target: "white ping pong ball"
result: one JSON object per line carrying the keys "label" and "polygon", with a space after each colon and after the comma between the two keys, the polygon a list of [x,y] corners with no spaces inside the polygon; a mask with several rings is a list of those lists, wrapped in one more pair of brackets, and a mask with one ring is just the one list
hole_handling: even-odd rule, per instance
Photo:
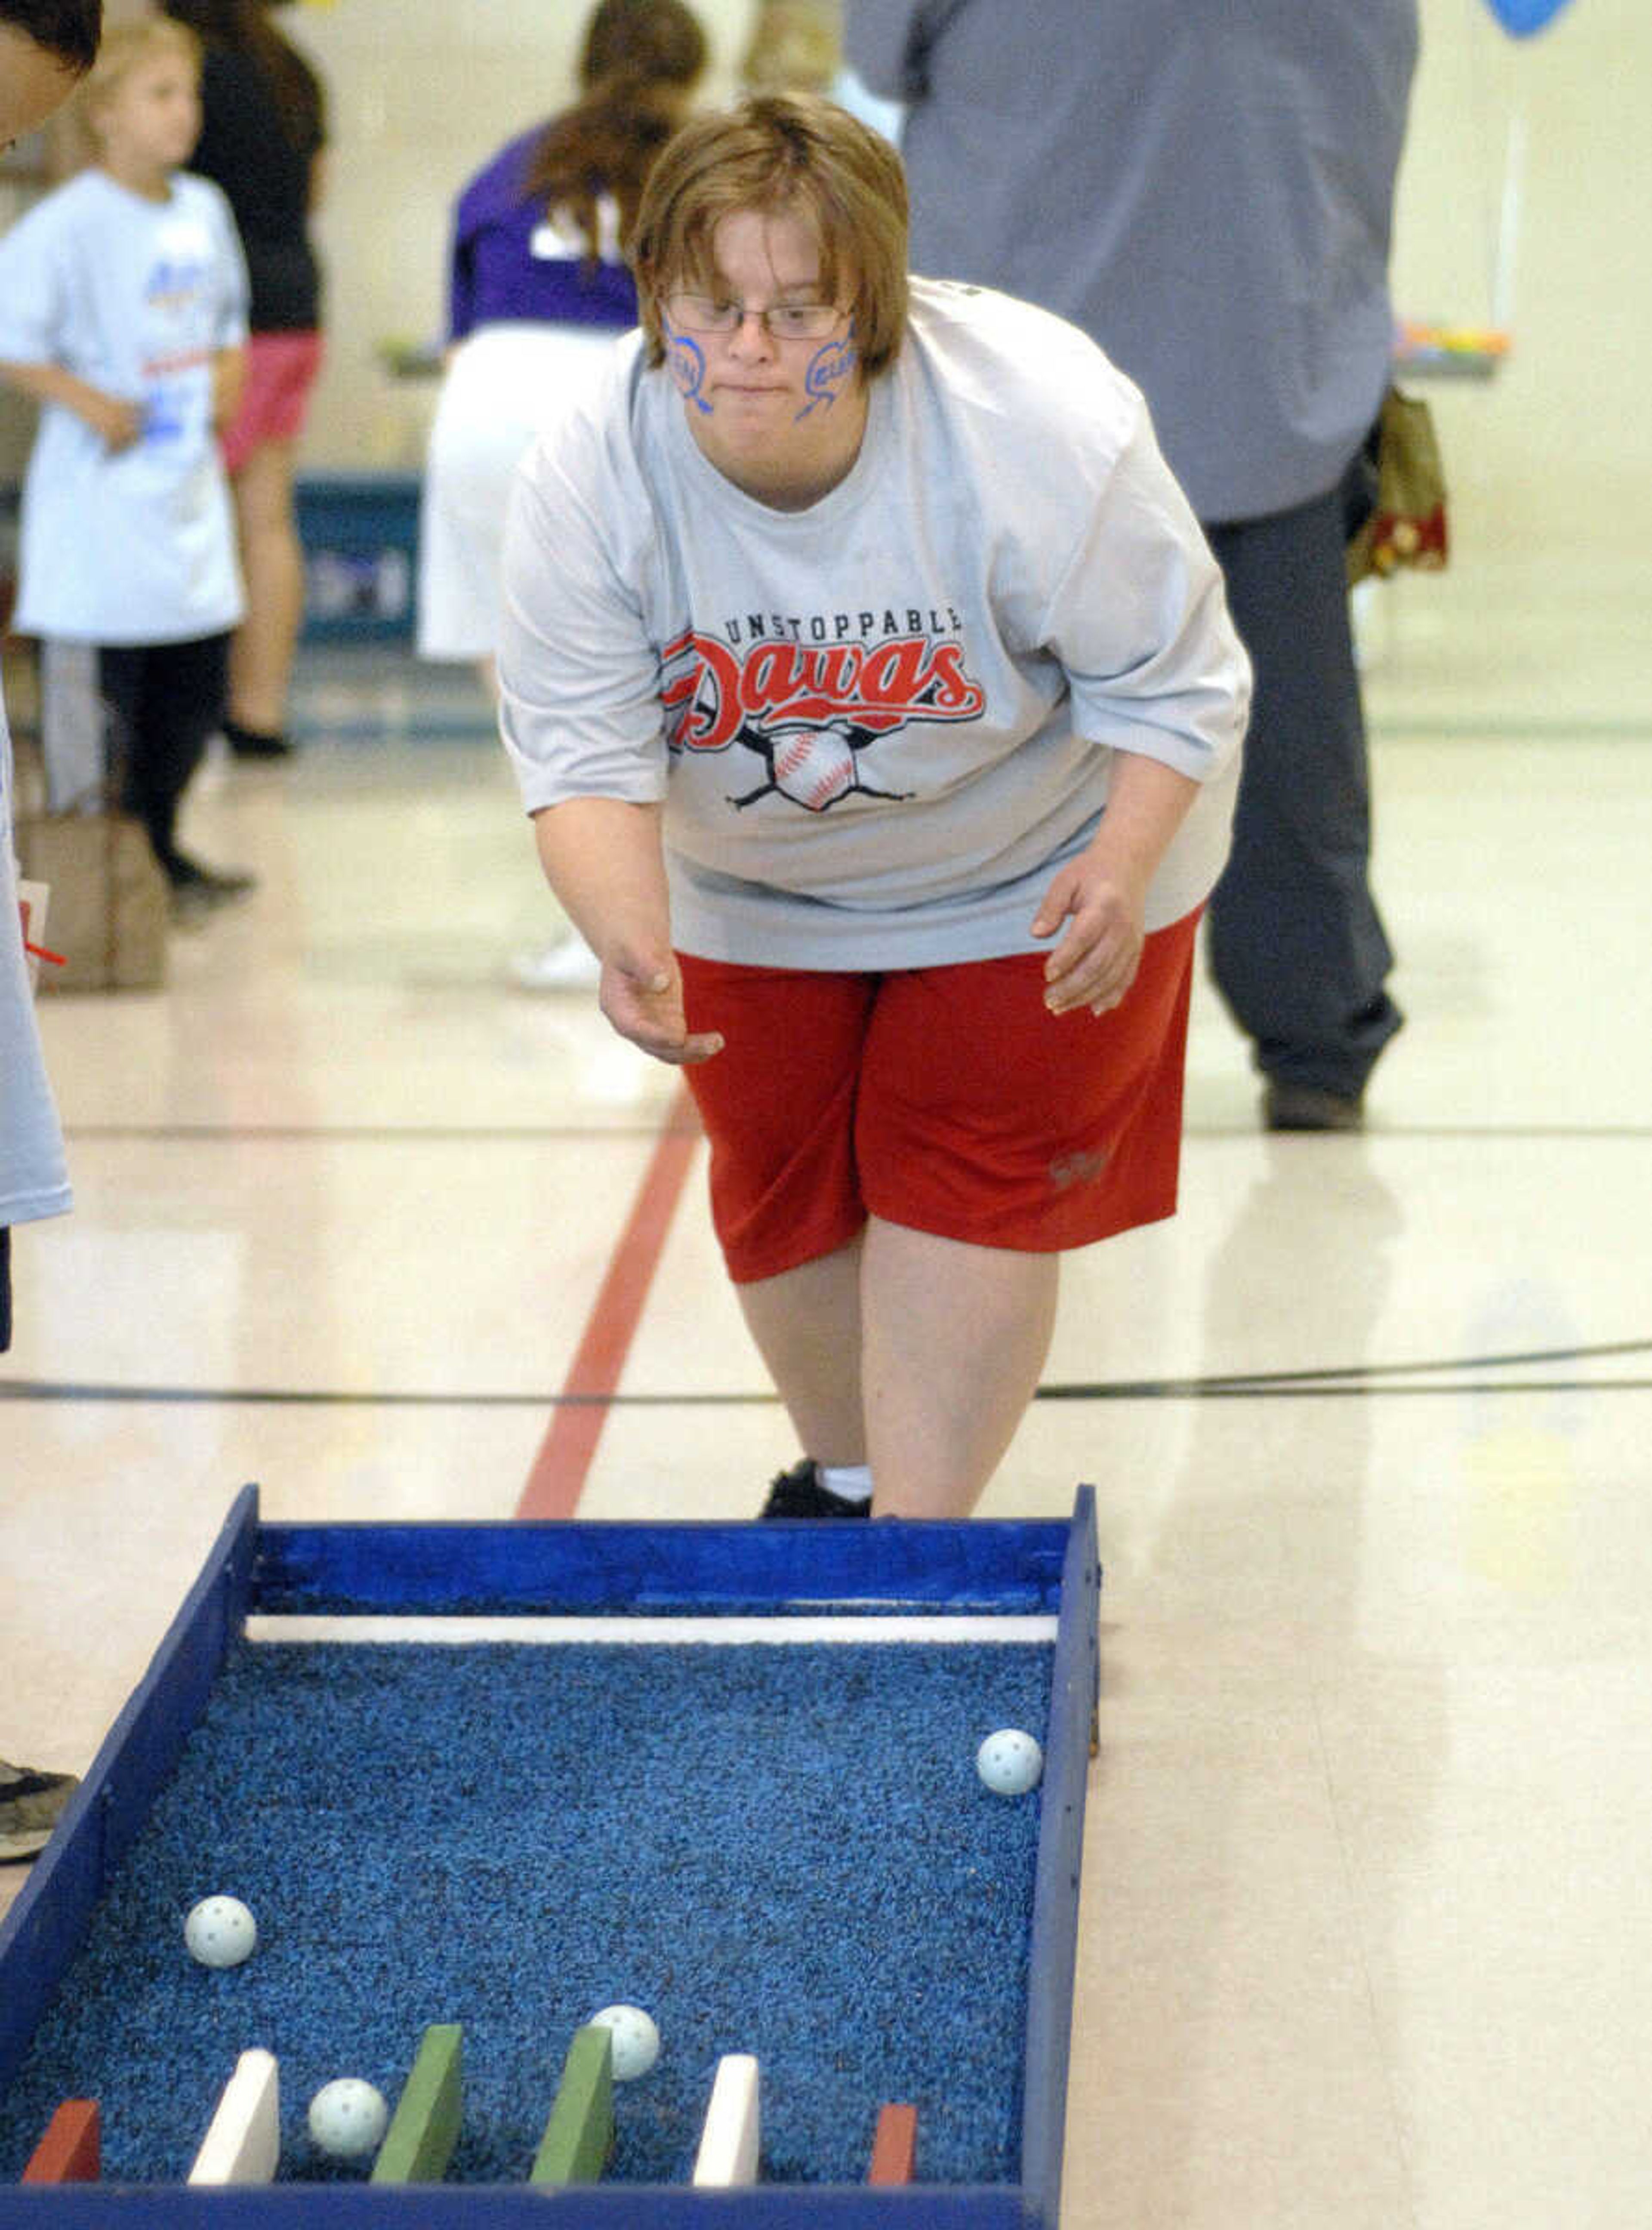
{"label": "white ping pong ball", "polygon": [[637,2006],[621,2003],[610,2006],[591,2016],[591,2025],[608,2027],[612,2033],[612,2072],[614,2081],[632,2081],[649,2072],[659,2055],[660,2042],[659,2029],[649,2014]]}
{"label": "white ping pong ball", "polygon": [[383,2137],[389,2120],[387,2101],[373,2085],[359,2078],[339,2078],[327,2083],[311,2098],[306,2122],[312,2139],[322,2150],[336,2157],[353,2158],[375,2149]]}
{"label": "white ping pong ball", "polygon": [[979,1748],[976,1761],[978,1774],[987,1787],[997,1794],[1007,1796],[1021,1795],[1038,1785],[1043,1769],[1043,1754],[1038,1742],[1031,1734],[1017,1729],[1005,1727],[987,1736]]}
{"label": "white ping pong ball", "polygon": [[219,1969],[238,1965],[250,1956],[257,1944],[257,1930],[254,1917],[246,1905],[233,1897],[216,1895],[202,1899],[190,1910],[184,1924],[184,1941],[189,1952],[200,1964]]}

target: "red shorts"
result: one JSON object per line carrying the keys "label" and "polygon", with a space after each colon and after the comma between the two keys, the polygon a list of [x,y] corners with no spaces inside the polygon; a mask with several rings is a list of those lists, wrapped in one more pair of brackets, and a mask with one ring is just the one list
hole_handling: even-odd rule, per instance
{"label": "red shorts", "polygon": [[321,364],[322,344],[319,333],[312,330],[253,334],[248,338],[243,389],[235,419],[221,439],[225,467],[232,474],[240,470],[255,448],[269,441],[295,440],[303,429],[310,396]]}
{"label": "red shorts", "polygon": [[723,1032],[723,1050],[685,1072],[710,1141],[712,1220],[732,1279],[741,1284],[774,1276],[849,1244],[870,1215],[964,1242],[1035,1253],[1073,1248],[1173,1214],[1176,1202],[1186,1034],[1199,912],[1147,938],[1137,977],[1123,1003],[1105,1015],[1051,1015],[1043,1004],[1045,954],[872,975],[773,970],[680,956],[689,1029]]}

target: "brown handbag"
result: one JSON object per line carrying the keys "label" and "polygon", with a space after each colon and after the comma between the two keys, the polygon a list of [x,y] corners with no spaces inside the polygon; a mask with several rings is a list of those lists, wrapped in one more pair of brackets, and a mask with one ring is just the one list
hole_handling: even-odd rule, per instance
{"label": "brown handbag", "polygon": [[42,681],[38,646],[14,638],[8,648],[20,654],[11,667],[14,756],[17,788],[12,834],[23,878],[50,886],[49,946],[63,963],[40,968],[41,992],[159,989],[165,983],[170,903],[167,884],[141,822],[121,808],[119,770],[104,759],[101,778],[66,805],[50,806],[42,738]]}
{"label": "brown handbag", "polygon": [[15,824],[16,848],[26,878],[50,886],[50,944],[65,964],[43,967],[40,979],[42,992],[159,989],[165,982],[169,905],[168,887],[141,822],[105,802],[85,811],[19,813]]}

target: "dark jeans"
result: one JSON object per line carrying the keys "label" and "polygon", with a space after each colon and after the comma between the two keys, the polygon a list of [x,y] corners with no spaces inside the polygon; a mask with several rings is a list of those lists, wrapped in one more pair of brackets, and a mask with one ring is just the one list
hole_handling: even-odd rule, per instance
{"label": "dark jeans", "polygon": [[110,764],[121,770],[122,802],[145,824],[157,860],[170,880],[177,880],[182,864],[174,837],[181,799],[226,711],[230,635],[227,634],[159,645],[102,648],[99,654],[100,688],[110,719]]}
{"label": "dark jeans", "polygon": [[9,1228],[0,1228],[0,1353],[10,1349],[12,1330],[12,1302],[10,1276],[10,1231]]}
{"label": "dark jeans", "polygon": [[1230,860],[1209,905],[1209,960],[1215,982],[1236,1021],[1255,1043],[1257,1065],[1268,1077],[1356,1096],[1403,1017],[1384,988],[1393,957],[1368,883],[1371,817],[1366,739],[1353,645],[1344,561],[1349,490],[1340,487],[1289,512],[1206,528],[1226,580],[1230,611],[1254,666],[1255,690]]}

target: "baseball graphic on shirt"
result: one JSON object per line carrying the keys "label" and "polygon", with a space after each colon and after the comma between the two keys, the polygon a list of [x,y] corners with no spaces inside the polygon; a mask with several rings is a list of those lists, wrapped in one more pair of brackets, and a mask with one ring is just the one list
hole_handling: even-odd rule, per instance
{"label": "baseball graphic on shirt", "polygon": [[819,727],[810,725],[773,730],[773,785],[788,798],[813,811],[821,811],[857,786],[856,765],[847,724],[835,719]]}

